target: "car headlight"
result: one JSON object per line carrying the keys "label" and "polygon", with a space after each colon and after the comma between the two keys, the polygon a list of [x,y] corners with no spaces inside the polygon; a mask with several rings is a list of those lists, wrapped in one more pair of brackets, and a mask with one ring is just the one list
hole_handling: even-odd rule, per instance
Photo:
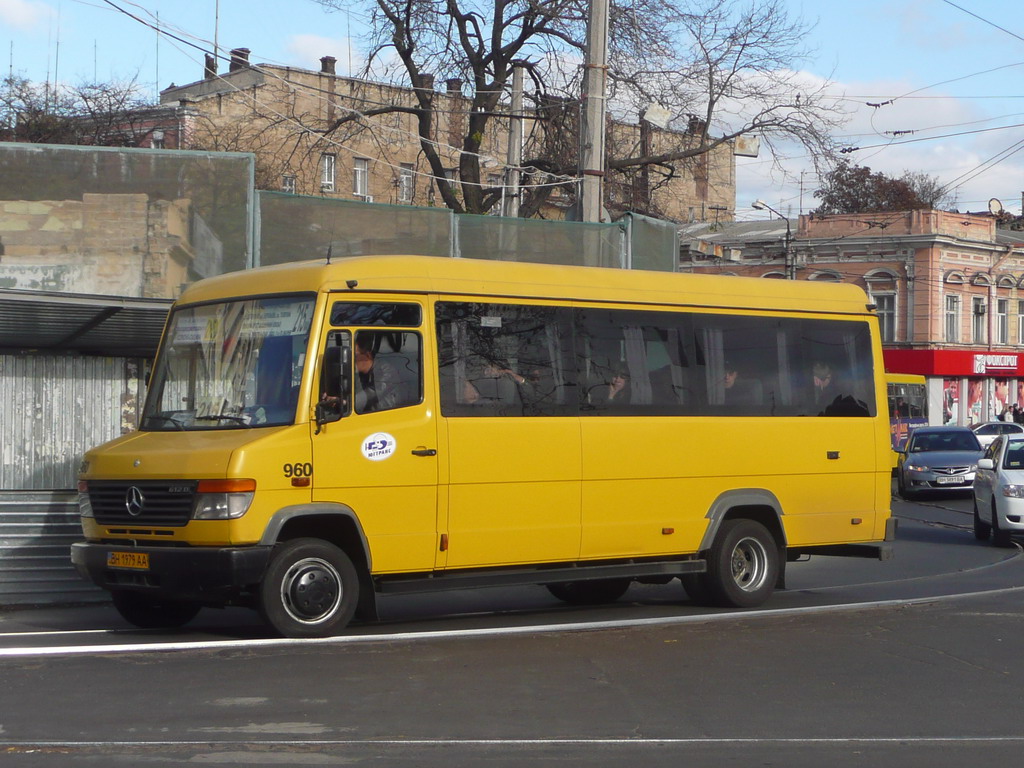
{"label": "car headlight", "polygon": [[256,482],[250,478],[239,480],[203,480],[199,482],[192,515],[194,520],[219,520],[240,518],[246,513],[254,497]]}
{"label": "car headlight", "polygon": [[78,481],[78,502],[79,512],[81,517],[90,518],[94,517],[88,490],[88,485],[86,481]]}
{"label": "car headlight", "polygon": [[1024,485],[1013,484],[1010,484],[1002,486],[1002,495],[1015,498],[1024,498]]}
{"label": "car headlight", "polygon": [[969,468],[968,472],[976,472],[977,470],[977,464],[972,464]]}
{"label": "car headlight", "polygon": [[924,471],[928,471],[929,468],[927,466],[916,464],[907,464],[905,467],[906,470],[920,472]]}

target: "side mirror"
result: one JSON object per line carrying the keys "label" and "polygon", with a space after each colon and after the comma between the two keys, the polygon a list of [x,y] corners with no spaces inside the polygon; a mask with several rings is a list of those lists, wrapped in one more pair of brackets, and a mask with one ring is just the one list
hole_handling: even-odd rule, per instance
{"label": "side mirror", "polygon": [[992,459],[988,458],[983,458],[978,461],[977,465],[978,469],[990,470],[994,469],[994,463]]}
{"label": "side mirror", "polygon": [[325,424],[337,421],[347,414],[349,409],[349,397],[351,390],[351,349],[347,346],[333,346],[326,349],[323,359],[320,379],[321,389],[320,398],[315,407],[316,433],[319,434],[321,427]]}

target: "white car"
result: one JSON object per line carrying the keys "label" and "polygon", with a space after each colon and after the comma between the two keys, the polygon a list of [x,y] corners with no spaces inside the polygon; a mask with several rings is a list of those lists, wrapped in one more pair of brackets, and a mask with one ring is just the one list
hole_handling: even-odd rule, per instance
{"label": "white car", "polygon": [[995,546],[1004,547],[1012,546],[1011,535],[1024,533],[1024,434],[1014,433],[996,436],[978,463],[973,489],[974,505],[974,532],[977,540],[984,541],[991,535]]}
{"label": "white car", "polygon": [[1024,426],[1014,422],[992,421],[978,424],[971,427],[983,448],[987,448],[998,435],[1002,434],[1012,434],[1019,433],[1024,434]]}

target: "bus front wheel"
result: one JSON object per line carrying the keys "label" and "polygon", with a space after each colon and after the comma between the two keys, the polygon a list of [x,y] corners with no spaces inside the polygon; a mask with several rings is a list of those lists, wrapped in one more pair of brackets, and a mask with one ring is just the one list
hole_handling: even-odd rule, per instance
{"label": "bus front wheel", "polygon": [[723,522],[708,557],[706,578],[708,587],[717,605],[725,607],[753,607],[761,604],[772,594],[779,572],[779,555],[778,546],[772,534],[761,524],[753,520],[736,518]]}
{"label": "bus front wheel", "polygon": [[310,538],[301,538],[281,543],[273,555],[260,587],[260,610],[267,623],[282,636],[296,638],[328,637],[342,630],[352,618],[357,606],[359,594],[359,583],[356,569],[351,560],[341,549],[326,541]]}

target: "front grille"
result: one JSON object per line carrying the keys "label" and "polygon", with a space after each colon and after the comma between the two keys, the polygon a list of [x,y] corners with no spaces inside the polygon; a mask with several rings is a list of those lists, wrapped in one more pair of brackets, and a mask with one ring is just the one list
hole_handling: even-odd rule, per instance
{"label": "front grille", "polygon": [[89,481],[89,496],[95,519],[101,525],[161,526],[180,527],[187,524],[191,516],[196,490],[198,483],[194,481]]}
{"label": "front grille", "polygon": [[970,468],[969,466],[959,466],[955,467],[943,467],[933,468],[933,472],[938,475],[952,475],[965,474],[969,472]]}

